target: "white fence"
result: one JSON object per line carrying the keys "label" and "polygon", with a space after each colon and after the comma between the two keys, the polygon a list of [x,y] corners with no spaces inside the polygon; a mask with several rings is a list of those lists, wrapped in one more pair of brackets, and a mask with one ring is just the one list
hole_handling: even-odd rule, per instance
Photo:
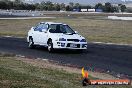
{"label": "white fence", "polygon": [[108,19],[117,20],[132,20],[132,17],[124,17],[112,16],[108,16]]}
{"label": "white fence", "polygon": [[35,11],[25,10],[0,10],[0,15],[2,15],[9,16],[7,15],[14,16],[39,16],[43,15],[43,12],[39,11]]}

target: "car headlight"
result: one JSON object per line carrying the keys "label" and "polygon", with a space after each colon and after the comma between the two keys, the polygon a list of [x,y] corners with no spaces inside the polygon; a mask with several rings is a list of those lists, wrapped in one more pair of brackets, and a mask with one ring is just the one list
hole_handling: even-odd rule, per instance
{"label": "car headlight", "polygon": [[84,39],[80,40],[80,42],[87,42],[85,41],[87,40]]}
{"label": "car headlight", "polygon": [[64,38],[59,38],[59,41],[66,41],[66,39]]}

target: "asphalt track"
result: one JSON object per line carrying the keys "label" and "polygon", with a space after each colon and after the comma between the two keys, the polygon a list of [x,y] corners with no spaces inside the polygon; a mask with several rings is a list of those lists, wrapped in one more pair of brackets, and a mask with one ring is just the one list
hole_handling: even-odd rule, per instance
{"label": "asphalt track", "polygon": [[86,52],[80,53],[74,51],[66,50],[56,50],[56,52],[54,53],[49,53],[46,48],[40,47],[35,48],[37,49],[30,49],[26,46],[28,46],[28,44],[26,41],[26,39],[22,38],[0,37],[0,52],[13,53],[13,54],[22,55],[31,58],[42,58],[57,61],[60,63],[71,64],[75,66],[85,67],[88,69],[100,71],[107,71],[111,73],[116,73],[128,75],[130,77],[132,77],[132,46],[118,45],[96,44],[92,43],[90,43],[88,44],[88,48]]}

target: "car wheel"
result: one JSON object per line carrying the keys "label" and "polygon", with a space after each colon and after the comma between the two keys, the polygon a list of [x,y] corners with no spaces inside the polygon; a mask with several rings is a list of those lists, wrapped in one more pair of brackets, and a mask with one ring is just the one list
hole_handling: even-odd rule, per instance
{"label": "car wheel", "polygon": [[48,42],[48,50],[49,52],[53,52],[54,48],[53,50],[53,44],[51,40]]}
{"label": "car wheel", "polygon": [[33,49],[35,46],[32,38],[30,38],[29,41],[28,47],[31,49]]}

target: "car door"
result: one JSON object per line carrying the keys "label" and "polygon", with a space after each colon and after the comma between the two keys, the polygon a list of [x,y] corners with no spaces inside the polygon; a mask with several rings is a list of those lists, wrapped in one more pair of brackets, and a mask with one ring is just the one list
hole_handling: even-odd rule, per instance
{"label": "car door", "polygon": [[48,29],[48,25],[43,23],[41,26],[41,29],[39,35],[39,43],[42,45],[47,45],[48,35],[47,31]]}
{"label": "car door", "polygon": [[39,36],[40,36],[41,24],[38,24],[34,29],[34,31],[32,35],[34,43],[37,44],[39,44]]}

